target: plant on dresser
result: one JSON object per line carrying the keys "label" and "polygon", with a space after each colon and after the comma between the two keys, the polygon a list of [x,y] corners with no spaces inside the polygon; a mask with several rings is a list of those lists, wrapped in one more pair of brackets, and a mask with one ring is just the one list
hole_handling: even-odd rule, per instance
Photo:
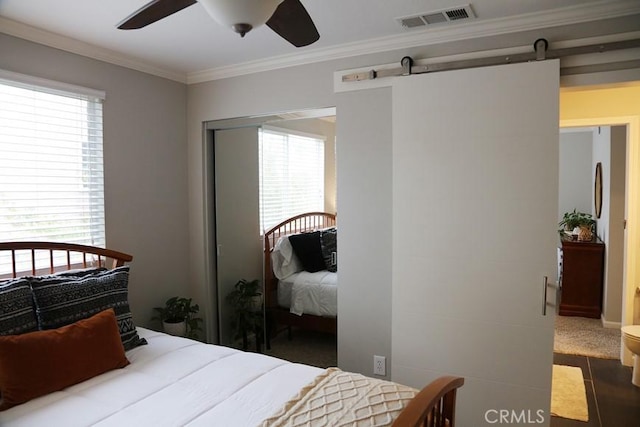
{"label": "plant on dresser", "polygon": [[591,241],[595,230],[596,221],[591,214],[580,212],[575,209],[571,212],[565,212],[562,219],[559,224],[562,228],[558,231],[561,233],[576,235],[578,241]]}

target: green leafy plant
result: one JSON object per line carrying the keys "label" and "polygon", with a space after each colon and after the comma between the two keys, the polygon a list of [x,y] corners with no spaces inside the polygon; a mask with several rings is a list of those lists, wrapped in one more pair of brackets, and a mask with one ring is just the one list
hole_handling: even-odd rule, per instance
{"label": "green leafy plant", "polygon": [[152,320],[158,320],[169,323],[177,323],[186,322],[187,332],[187,336],[190,338],[196,338],[198,334],[202,330],[200,324],[204,321],[200,318],[195,316],[199,311],[199,306],[196,304],[192,304],[192,298],[172,297],[167,300],[164,307],[156,307],[153,309],[157,312],[157,316],[152,317]]}
{"label": "green leafy plant", "polygon": [[568,212],[564,213],[563,218],[559,223],[559,226],[563,227],[565,230],[570,231],[577,227],[588,227],[592,230],[596,222],[596,221],[591,214],[580,212],[575,210],[574,208],[573,212]]}
{"label": "green leafy plant", "polygon": [[243,349],[246,350],[248,346],[248,334],[252,332],[261,334],[263,326],[262,297],[262,289],[259,280],[247,281],[241,278],[234,286],[234,290],[227,295],[226,300],[233,308],[231,321],[231,325],[235,333],[234,339],[238,339],[242,338],[243,345]]}

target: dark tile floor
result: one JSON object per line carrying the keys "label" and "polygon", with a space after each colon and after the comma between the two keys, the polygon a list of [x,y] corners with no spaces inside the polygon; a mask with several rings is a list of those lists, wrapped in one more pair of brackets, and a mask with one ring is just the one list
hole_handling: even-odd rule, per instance
{"label": "dark tile floor", "polygon": [[640,387],[634,386],[631,382],[632,369],[621,364],[619,360],[606,359],[554,353],[554,364],[576,366],[582,369],[586,390],[589,415],[589,422],[584,422],[557,417],[551,417],[551,427],[636,427],[640,426]]}

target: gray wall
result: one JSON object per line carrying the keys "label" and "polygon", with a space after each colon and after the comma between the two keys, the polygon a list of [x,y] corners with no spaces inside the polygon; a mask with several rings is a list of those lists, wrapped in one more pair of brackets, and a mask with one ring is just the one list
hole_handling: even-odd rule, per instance
{"label": "gray wall", "polygon": [[392,251],[392,118],[391,87],[364,91],[340,93],[337,100],[337,133],[340,141],[337,145],[338,175],[339,240],[338,305],[338,364],[341,369],[372,375],[373,355],[387,357],[387,378],[391,378],[391,318],[392,278],[391,273]]}
{"label": "gray wall", "polygon": [[622,321],[622,299],[624,284],[624,255],[625,249],[624,226],[626,207],[626,170],[627,126],[613,126],[611,130],[611,164],[609,194],[610,211],[609,216],[609,239],[610,243],[606,267],[607,283],[604,305],[605,304],[604,316],[606,321],[618,323]]}
{"label": "gray wall", "polygon": [[[625,208],[626,132],[625,126],[607,127],[598,127],[593,133],[593,164],[591,168],[591,179],[594,180],[596,163],[600,162],[602,166],[603,188],[601,217],[597,221],[597,231],[599,236],[605,244],[605,260],[603,310],[602,315],[604,321],[616,324],[621,323],[623,277],[624,231],[623,224]],[[595,218],[595,207],[593,211]]]}
{"label": "gray wall", "polygon": [[188,271],[187,211],[186,103],[187,89],[183,84],[62,51],[9,36],[0,33],[0,68],[11,71],[106,91],[104,107],[104,142],[106,241],[109,248],[132,254],[130,285],[130,301],[135,322],[140,325],[149,325],[153,307],[162,304],[166,298],[178,294],[186,294]]}
{"label": "gray wall", "polygon": [[593,130],[588,129],[561,131],[560,136],[560,149],[559,154],[560,158],[559,195],[559,210],[558,217],[560,221],[565,212],[571,212],[575,209],[581,212],[592,213],[592,178],[591,174],[592,160]]}

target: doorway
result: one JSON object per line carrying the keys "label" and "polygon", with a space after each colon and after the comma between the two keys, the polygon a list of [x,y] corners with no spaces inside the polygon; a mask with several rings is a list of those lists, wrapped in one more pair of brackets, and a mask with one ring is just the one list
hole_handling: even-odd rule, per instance
{"label": "doorway", "polygon": [[[625,185],[627,131],[625,126],[562,127],[560,134],[559,225],[564,223],[566,218],[582,214],[591,225],[594,237],[586,242],[579,240],[575,230],[559,230],[561,243],[559,247],[559,277],[562,271],[562,299],[555,327],[554,352],[609,359],[620,359],[620,332],[623,284]],[[596,190],[596,178],[600,184]]]}
{"label": "doorway", "polygon": [[[624,258],[621,321],[622,325],[633,324],[635,286],[638,282],[638,272],[636,262],[640,248],[640,234],[637,230],[640,212],[640,199],[638,195],[638,179],[640,175],[640,107],[636,101],[640,95],[640,82],[616,85],[568,88],[561,91],[560,100],[560,127],[585,127],[603,125],[609,126],[626,125],[627,133],[626,160],[626,210],[625,214],[626,226],[624,236]],[[621,345],[621,360],[624,365],[631,366],[632,362],[631,354]]]}

